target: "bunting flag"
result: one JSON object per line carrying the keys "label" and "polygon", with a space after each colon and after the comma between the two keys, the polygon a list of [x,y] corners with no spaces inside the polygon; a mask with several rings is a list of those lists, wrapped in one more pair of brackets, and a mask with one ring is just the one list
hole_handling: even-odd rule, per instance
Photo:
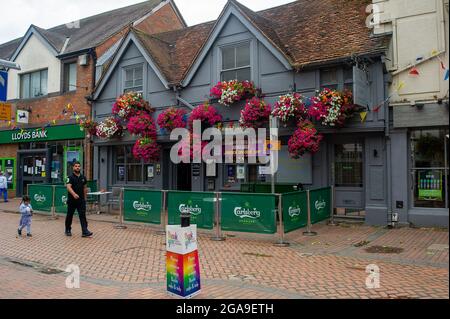
{"label": "bunting flag", "polygon": [[424,58],[424,56],[419,56],[416,58],[416,62],[419,62],[423,60]]}
{"label": "bunting flag", "polygon": [[421,75],[420,74],[418,70],[414,65],[409,72],[410,77],[411,76],[415,76],[414,77]]}
{"label": "bunting flag", "polygon": [[384,104],[386,102],[382,102],[384,103],[380,104],[373,109],[373,113],[374,111],[375,113],[379,112],[379,111]]}
{"label": "bunting flag", "polygon": [[369,112],[363,111],[365,112],[360,112],[361,122],[362,123],[364,123],[366,120],[368,113]]}
{"label": "bunting flag", "polygon": [[444,61],[440,61],[441,68],[442,70],[446,70],[447,69],[444,63],[442,62]]}
{"label": "bunting flag", "polygon": [[404,89],[405,83],[404,81],[400,81],[397,86],[396,88],[396,92],[399,92],[403,87]]}
{"label": "bunting flag", "polygon": [[446,69],[446,71],[444,77],[444,81],[450,80],[449,79],[449,69]]}

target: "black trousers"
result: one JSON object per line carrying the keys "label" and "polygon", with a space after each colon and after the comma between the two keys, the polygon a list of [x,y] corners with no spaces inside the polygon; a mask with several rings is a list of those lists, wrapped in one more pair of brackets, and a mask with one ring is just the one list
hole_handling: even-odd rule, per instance
{"label": "black trousers", "polygon": [[72,226],[73,216],[76,210],[78,213],[81,225],[83,235],[84,234],[88,232],[88,223],[86,217],[86,201],[82,200],[71,203],[68,203],[68,209],[66,218],[65,223],[66,232],[71,230]]}

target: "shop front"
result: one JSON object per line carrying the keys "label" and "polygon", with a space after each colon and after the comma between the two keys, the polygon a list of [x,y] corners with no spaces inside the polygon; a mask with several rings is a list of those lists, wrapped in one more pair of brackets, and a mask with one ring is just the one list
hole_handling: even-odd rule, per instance
{"label": "shop front", "polygon": [[72,163],[79,160],[85,168],[84,148],[85,146],[85,134],[76,123],[68,125],[52,126],[42,128],[30,128],[18,130],[0,131],[0,145],[16,145],[17,151],[15,158],[10,158],[0,159],[0,163],[11,179],[11,186],[16,192],[16,196],[21,196],[27,192],[27,185],[39,183],[63,183],[65,179],[71,172]]}
{"label": "shop front", "polygon": [[448,188],[449,166],[449,120],[448,105],[442,104],[426,104],[420,108],[412,108],[408,106],[393,106],[394,119],[393,142],[392,148],[393,152],[392,170],[401,172],[393,181],[393,199],[400,217],[400,222],[421,226],[433,226],[448,227],[449,211],[449,193]]}

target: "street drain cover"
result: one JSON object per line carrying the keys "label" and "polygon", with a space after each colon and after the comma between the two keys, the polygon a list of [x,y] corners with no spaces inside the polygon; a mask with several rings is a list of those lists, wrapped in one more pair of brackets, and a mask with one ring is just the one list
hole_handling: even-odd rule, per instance
{"label": "street drain cover", "polygon": [[399,254],[403,252],[405,250],[402,248],[385,246],[372,246],[367,248],[364,250],[368,253],[372,253],[391,254]]}
{"label": "street drain cover", "polygon": [[32,265],[24,262],[16,261],[9,261],[12,263],[20,266],[32,268],[35,266]]}

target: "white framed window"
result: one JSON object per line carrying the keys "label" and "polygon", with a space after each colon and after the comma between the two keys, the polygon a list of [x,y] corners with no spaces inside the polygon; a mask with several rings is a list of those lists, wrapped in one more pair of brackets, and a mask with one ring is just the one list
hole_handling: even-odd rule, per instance
{"label": "white framed window", "polygon": [[69,63],[64,65],[64,91],[67,92],[76,91],[77,87],[77,63]]}
{"label": "white framed window", "polygon": [[138,65],[136,66],[128,67],[124,68],[123,81],[123,88],[124,93],[131,92],[135,92],[142,93],[143,91],[143,65]]}
{"label": "white framed window", "polygon": [[250,42],[246,42],[233,45],[227,46],[221,48],[221,66],[220,77],[221,81],[239,80],[240,81],[248,80],[251,81],[251,57]]}
{"label": "white framed window", "polygon": [[33,98],[44,96],[48,94],[48,69],[38,71],[24,74],[20,74],[20,98],[24,99]]}

